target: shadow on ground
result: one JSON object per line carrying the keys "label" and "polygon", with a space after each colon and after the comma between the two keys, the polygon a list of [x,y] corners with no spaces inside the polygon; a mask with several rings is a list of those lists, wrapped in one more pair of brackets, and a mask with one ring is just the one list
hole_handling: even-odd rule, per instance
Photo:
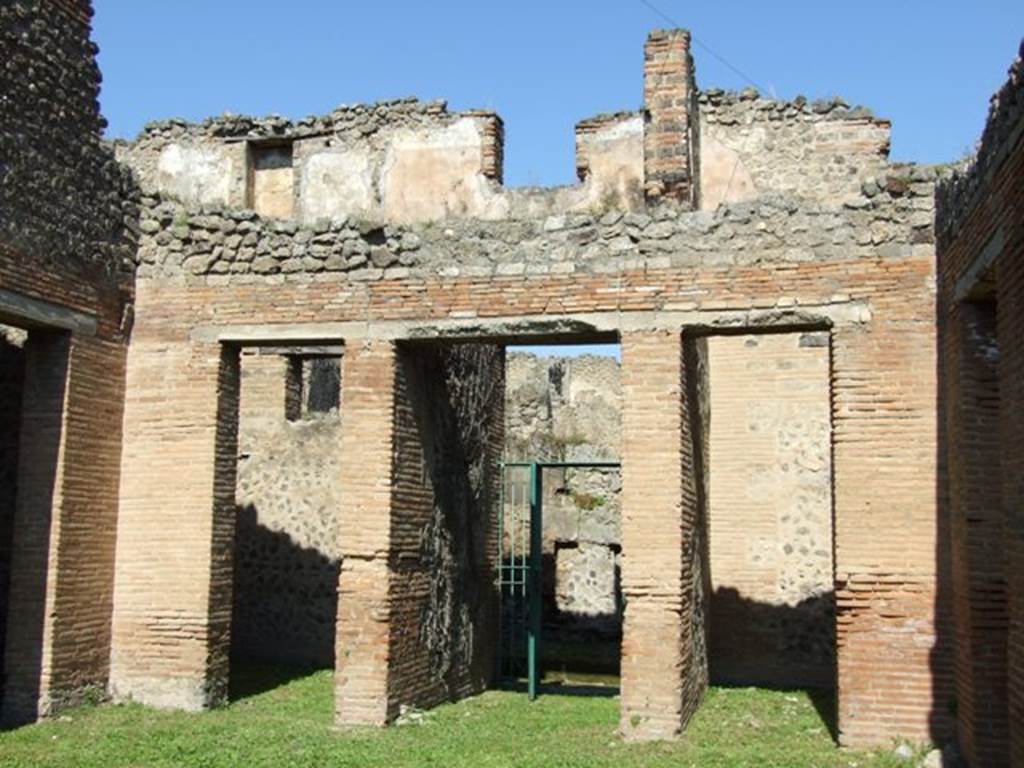
{"label": "shadow on ground", "polygon": [[240,661],[232,665],[230,674],[229,701],[233,703],[262,694],[292,682],[312,675],[324,668],[316,665],[299,665],[291,666],[276,664],[266,664],[254,662]]}

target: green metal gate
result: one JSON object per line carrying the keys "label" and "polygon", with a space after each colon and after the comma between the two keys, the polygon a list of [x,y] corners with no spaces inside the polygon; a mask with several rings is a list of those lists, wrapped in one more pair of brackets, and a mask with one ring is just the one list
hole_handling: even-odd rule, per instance
{"label": "green metal gate", "polygon": [[530,700],[536,699],[539,691],[542,614],[543,479],[545,469],[615,469],[620,467],[619,462],[501,462],[502,476],[499,521],[497,575],[500,600],[500,622],[497,660],[499,681],[506,685],[516,685],[525,679]]}

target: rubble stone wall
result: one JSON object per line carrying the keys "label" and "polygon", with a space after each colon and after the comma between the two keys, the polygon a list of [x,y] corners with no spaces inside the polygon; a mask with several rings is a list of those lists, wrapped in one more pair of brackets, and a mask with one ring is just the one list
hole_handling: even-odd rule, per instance
{"label": "rubble stone wall", "polygon": [[709,517],[711,587],[711,678],[726,683],[834,687],[836,618],[834,608],[830,406],[828,333],[716,336],[709,339],[710,398]]}
{"label": "rubble stone wall", "polygon": [[802,97],[788,102],[764,98],[751,88],[739,93],[710,89],[699,94],[700,169],[701,207],[710,211],[725,203],[754,199],[767,192],[787,193],[824,203],[840,204],[860,197],[863,188],[878,188],[888,171],[891,123],[876,117],[865,107],[850,107],[840,99],[810,101]]}

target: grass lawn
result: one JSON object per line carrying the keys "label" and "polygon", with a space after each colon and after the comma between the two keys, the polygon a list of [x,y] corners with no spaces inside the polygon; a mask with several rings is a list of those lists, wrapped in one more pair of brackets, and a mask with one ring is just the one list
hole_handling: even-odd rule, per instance
{"label": "grass lawn", "polygon": [[416,715],[416,723],[379,730],[338,731],[332,728],[332,672],[320,670],[273,687],[275,670],[261,670],[242,679],[230,706],[202,714],[159,712],[136,705],[103,705],[74,709],[56,720],[0,734],[0,767],[9,768],[40,766],[118,768],[162,766],[215,767],[367,766],[522,767],[599,766],[703,766],[908,766],[894,758],[891,747],[875,755],[836,749],[807,692],[712,688],[684,738],[672,743],[625,744],[615,736],[619,700],[609,696],[545,695],[532,704],[523,694],[498,691]]}

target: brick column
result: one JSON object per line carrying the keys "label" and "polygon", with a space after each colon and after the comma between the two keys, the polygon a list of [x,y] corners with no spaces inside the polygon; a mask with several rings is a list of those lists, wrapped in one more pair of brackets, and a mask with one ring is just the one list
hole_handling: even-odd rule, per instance
{"label": "brick column", "polygon": [[679,332],[625,333],[622,338],[623,445],[622,541],[623,545],[622,588],[626,604],[623,629],[620,730],[626,738],[645,739],[670,738],[680,733],[697,707],[707,683],[700,535],[701,481],[697,474],[702,441],[693,431],[693,394],[697,388],[687,380],[692,370],[684,363],[683,344]]}
{"label": "brick column", "polygon": [[336,646],[336,721],[341,725],[383,725],[389,721],[388,669],[390,661],[390,550],[397,358],[396,345],[388,340],[350,344],[343,358],[343,407],[341,434],[341,483],[343,503],[338,525],[343,537]]}
{"label": "brick column", "polygon": [[384,725],[398,715],[402,705],[427,707],[483,691],[493,672],[497,610],[493,585],[496,543],[497,453],[503,428],[501,402],[504,392],[504,354],[491,348],[469,344],[454,350],[373,340],[348,346],[344,357],[341,453],[343,504],[339,527],[343,560],[340,579],[337,635],[336,718],[339,725]]}
{"label": "brick column", "polygon": [[695,207],[697,193],[693,143],[695,138],[694,123],[696,115],[694,68],[690,50],[690,32],[681,29],[651,31],[645,44],[644,57],[644,97],[645,115],[644,156],[645,194],[649,203],[671,201],[687,209]]}
{"label": "brick column", "polygon": [[128,361],[124,457],[118,525],[110,689],[116,698],[129,698],[156,706],[196,710],[219,703],[227,695],[238,414],[239,374],[238,350],[214,344],[137,340],[131,347]]}

